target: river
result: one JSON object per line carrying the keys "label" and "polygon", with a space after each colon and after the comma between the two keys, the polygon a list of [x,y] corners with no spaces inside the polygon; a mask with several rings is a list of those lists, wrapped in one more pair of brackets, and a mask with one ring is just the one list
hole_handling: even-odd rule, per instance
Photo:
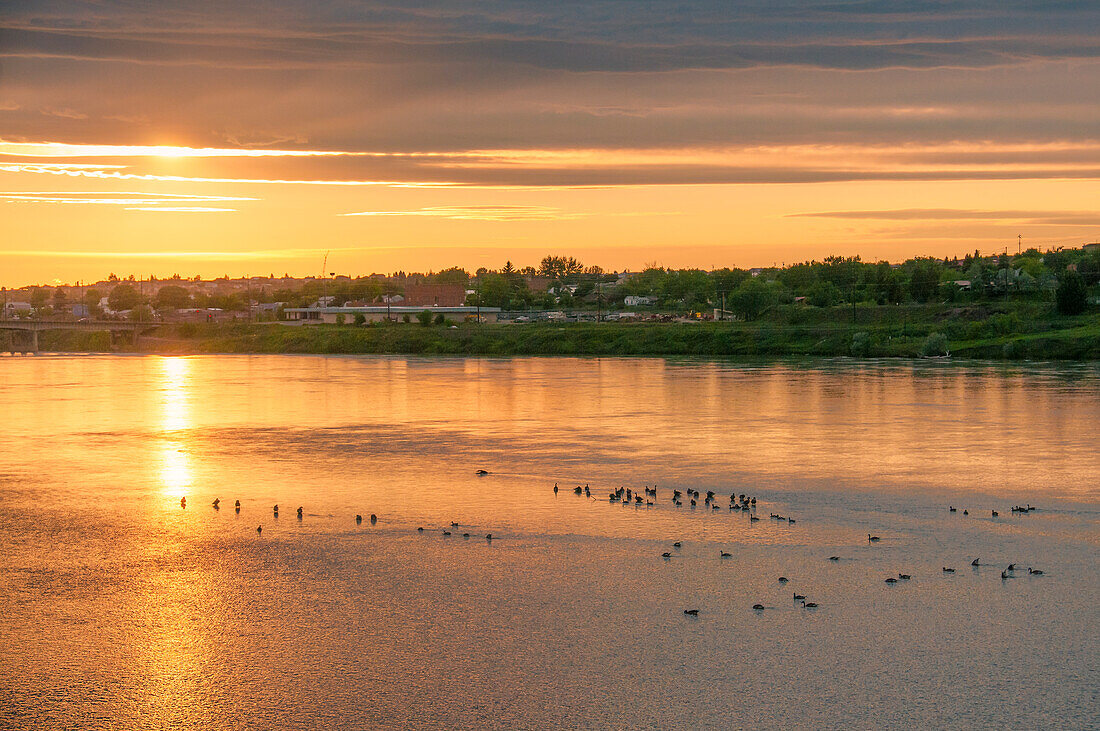
{"label": "river", "polygon": [[[1100,366],[830,360],[747,363],[686,359],[641,359],[42,355],[0,359],[0,617],[0,726],[102,728],[445,728],[1092,727],[1100,716],[1100,487]],[[658,490],[629,506],[608,497],[618,487]],[[700,490],[697,506],[672,504],[672,491]],[[756,497],[755,510],[730,510],[730,493]],[[809,610],[791,598],[796,591],[820,606]]]}

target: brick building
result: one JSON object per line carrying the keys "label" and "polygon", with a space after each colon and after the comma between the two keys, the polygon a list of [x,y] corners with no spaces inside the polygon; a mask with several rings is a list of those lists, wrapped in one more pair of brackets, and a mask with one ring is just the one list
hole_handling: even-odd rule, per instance
{"label": "brick building", "polygon": [[403,305],[411,307],[459,307],[465,305],[466,291],[465,286],[454,284],[410,284],[405,285],[405,298]]}

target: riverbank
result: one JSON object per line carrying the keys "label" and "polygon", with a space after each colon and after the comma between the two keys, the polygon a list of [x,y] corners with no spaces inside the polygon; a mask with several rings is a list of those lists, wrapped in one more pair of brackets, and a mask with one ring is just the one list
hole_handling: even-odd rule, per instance
{"label": "riverbank", "polygon": [[1048,306],[1025,303],[1008,303],[999,307],[968,307],[934,306],[894,307],[782,308],[761,320],[745,322],[463,324],[425,327],[415,322],[365,325],[289,325],[278,323],[165,324],[140,339],[136,348],[123,340],[112,345],[106,333],[44,332],[41,337],[42,350],[70,352],[118,351],[175,354],[224,353],[287,353],[467,355],[591,355],[624,356],[673,355],[724,356],[913,357],[942,354],[942,349],[957,357],[1017,360],[1100,360],[1100,313],[1060,318]]}

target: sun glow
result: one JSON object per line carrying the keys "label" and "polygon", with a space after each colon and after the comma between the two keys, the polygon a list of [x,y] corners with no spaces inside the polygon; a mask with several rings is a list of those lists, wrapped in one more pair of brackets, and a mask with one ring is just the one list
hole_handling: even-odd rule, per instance
{"label": "sun glow", "polygon": [[159,458],[159,480],[162,486],[162,493],[173,498],[184,497],[193,480],[192,470],[187,441],[186,432],[192,426],[190,396],[191,363],[187,358],[177,357],[160,358],[161,406],[160,428],[162,433],[161,451]]}

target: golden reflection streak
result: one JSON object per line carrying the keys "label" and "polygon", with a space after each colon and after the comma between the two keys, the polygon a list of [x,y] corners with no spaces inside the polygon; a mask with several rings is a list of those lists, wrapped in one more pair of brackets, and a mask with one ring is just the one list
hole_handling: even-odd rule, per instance
{"label": "golden reflection streak", "polygon": [[166,437],[162,440],[159,475],[163,494],[176,498],[183,498],[192,483],[192,472],[190,459],[181,433],[191,427],[192,419],[189,396],[190,392],[191,364],[189,359],[181,357],[166,357],[160,359],[160,393],[162,394],[160,428]]}

